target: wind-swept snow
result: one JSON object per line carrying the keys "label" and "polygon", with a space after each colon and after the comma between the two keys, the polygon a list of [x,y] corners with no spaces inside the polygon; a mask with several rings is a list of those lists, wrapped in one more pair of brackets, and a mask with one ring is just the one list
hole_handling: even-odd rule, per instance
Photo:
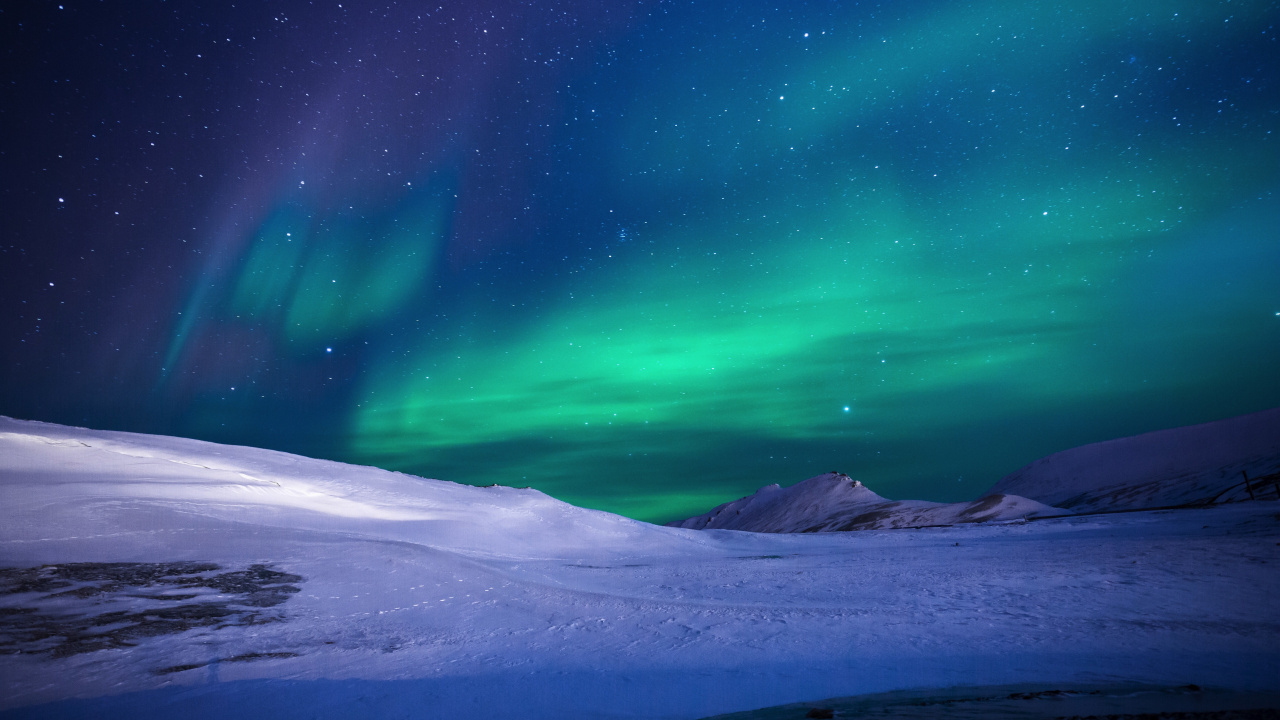
{"label": "wind-swept snow", "polygon": [[[1255,477],[1280,471],[1280,408],[1203,424],[1171,429],[1077,447],[1044,457],[1004,477],[990,489],[989,494],[1017,494],[1078,513],[1091,511],[1162,507],[1220,499],[1247,499],[1247,490],[1241,486],[1245,474]],[[1273,500],[1280,489],[1272,486],[1258,490]]]}
{"label": "wind-swept snow", "polygon": [[669,524],[674,527],[694,529],[723,529],[775,533],[799,533],[925,527],[1029,518],[1041,515],[1061,515],[1063,511],[1026,498],[1010,495],[992,495],[970,502],[947,504],[914,500],[889,500],[878,495],[859,482],[841,473],[832,472],[813,477],[786,488],[774,484],[763,487],[752,495],[718,506],[705,514]]}
{"label": "wind-swept snow", "polygon": [[1268,690],[1280,674],[1280,622],[1273,609],[1280,592],[1280,503],[1256,502],[1211,509],[1043,520],[1024,524],[963,524],[943,528],[787,535],[660,527],[566,505],[535,491],[465,486],[260,450],[0,419],[0,715],[7,717],[316,717],[691,718],[810,699],[912,688],[1019,683],[1140,682]]}

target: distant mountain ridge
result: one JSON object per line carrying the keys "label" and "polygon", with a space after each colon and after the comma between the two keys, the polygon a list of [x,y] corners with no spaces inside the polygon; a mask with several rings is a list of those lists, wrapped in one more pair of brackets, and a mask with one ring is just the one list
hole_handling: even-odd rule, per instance
{"label": "distant mountain ridge", "polygon": [[[1221,495],[1219,501],[1247,499],[1243,473],[1256,477],[1280,471],[1280,407],[1208,423],[1180,427],[1081,446],[1046,456],[1002,478],[988,491],[988,495],[1014,493],[1077,513],[1170,506],[1209,501]],[[1270,498],[1276,491],[1270,487],[1260,490]]]}
{"label": "distant mountain ridge", "polygon": [[878,495],[859,482],[842,473],[830,472],[784,488],[776,484],[765,486],[752,495],[718,506],[705,514],[667,524],[671,526],[693,529],[726,529],[776,533],[800,533],[902,528],[1009,520],[1040,515],[1063,514],[1061,510],[1035,501],[1012,495],[989,495],[974,501],[948,504],[916,500],[890,500]]}
{"label": "distant mountain ridge", "polygon": [[[1280,408],[1214,422],[1154,432],[1087,445],[1046,456],[1004,477],[976,501],[946,504],[915,500],[886,500],[843,473],[829,472],[785,488],[775,484],[760,488],[756,493],[721,505],[704,514],[673,522],[669,526],[693,529],[726,529],[774,533],[801,533],[920,527],[1009,520],[1045,516],[1128,510],[1250,499],[1243,477],[1256,478],[1280,472]],[[1280,496],[1280,485],[1268,484],[1255,489],[1256,497]]]}

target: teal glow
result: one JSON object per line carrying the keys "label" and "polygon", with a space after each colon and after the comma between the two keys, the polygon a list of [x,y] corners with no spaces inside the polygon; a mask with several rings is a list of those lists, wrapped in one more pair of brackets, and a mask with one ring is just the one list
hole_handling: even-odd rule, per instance
{"label": "teal glow", "polygon": [[[218,141],[169,168],[186,206],[173,209],[168,232],[120,314],[156,336],[128,354],[128,343],[102,343],[100,370],[58,420],[82,421],[80,397],[118,386],[110,412],[135,402],[128,376],[155,384],[126,427],[283,449],[465,483],[529,485],[570,502],[658,521],[696,514],[773,482],[788,484],[831,469],[849,473],[886,497],[968,500],[1028,461],[1075,445],[1280,406],[1280,201],[1280,8],[1274,0],[1093,0],[1072,3],[932,0],[918,3],[731,3],[580,5],[531,21],[544,7],[496,2],[477,35],[475,18],[396,6],[354,31],[345,9],[307,6],[297,22],[339,43],[295,56],[287,44],[224,57],[230,96],[212,104],[236,120],[186,128],[186,135]],[[87,334],[64,322],[64,345],[43,350],[58,303],[45,288],[15,359],[62,377]],[[105,199],[88,214],[130,208]],[[137,215],[110,221],[132,234]]]}
{"label": "teal glow", "polygon": [[276,323],[289,342],[307,346],[340,340],[394,314],[419,292],[437,253],[444,217],[438,202],[391,214],[375,222],[338,216],[318,222],[298,208],[288,207],[265,220],[252,244],[232,296],[232,311],[239,315]]}
{"label": "teal glow", "polygon": [[[596,264],[564,281],[533,312],[480,318],[488,333],[456,332],[425,338],[409,353],[382,356],[367,367],[352,412],[352,458],[470,482],[535,485],[563,499],[654,520],[692,514],[773,481],[786,484],[832,468],[853,473],[889,495],[968,498],[1022,463],[1074,443],[1203,419],[1229,407],[1248,411],[1250,382],[1276,399],[1276,383],[1262,375],[1277,349],[1275,268],[1280,267],[1272,192],[1280,178],[1275,126],[1236,106],[1237,121],[1223,121],[1217,103],[1152,110],[1184,79],[1225,43],[1250,42],[1275,18],[1270,3],[1232,4],[1229,23],[1221,6],[1198,3],[1000,3],[940,6],[854,26],[792,23],[755,58],[743,58],[756,41],[726,31],[700,44],[696,62],[684,61],[678,37],[667,54],[646,49],[654,78],[597,104],[618,139],[603,146],[601,173],[628,217],[595,238]],[[1211,270],[1205,283],[1185,275],[1194,265]],[[1168,399],[1197,397],[1194,408]]]}

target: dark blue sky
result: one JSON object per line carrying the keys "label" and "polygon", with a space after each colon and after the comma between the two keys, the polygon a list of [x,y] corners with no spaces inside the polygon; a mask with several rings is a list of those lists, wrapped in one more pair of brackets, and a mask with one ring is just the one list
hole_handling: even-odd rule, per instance
{"label": "dark blue sky", "polygon": [[1082,443],[1280,405],[1280,203],[1280,62],[1277,2],[1143,2],[623,3],[28,3],[0,12],[5,62],[0,99],[0,308],[0,413],[25,418],[259,445],[471,483],[530,484],[572,502],[657,520],[692,514],[771,482],[791,483],[829,469],[849,472],[886,496],[967,499],[1035,457]]}

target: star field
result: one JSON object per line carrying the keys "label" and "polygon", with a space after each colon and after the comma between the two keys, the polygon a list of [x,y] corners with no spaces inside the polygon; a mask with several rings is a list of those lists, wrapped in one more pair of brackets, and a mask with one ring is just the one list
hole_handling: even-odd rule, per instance
{"label": "star field", "polygon": [[690,515],[763,486],[841,469],[889,497],[967,500],[1027,461],[1078,444],[1280,406],[1280,45],[1280,3],[1257,0],[919,3],[490,2],[450,4],[266,2],[237,7],[154,1],[139,9],[106,2],[33,3],[3,10],[0,290],[4,311],[0,413],[18,417],[257,445],[475,484],[531,485],[567,501],[656,521]]}

